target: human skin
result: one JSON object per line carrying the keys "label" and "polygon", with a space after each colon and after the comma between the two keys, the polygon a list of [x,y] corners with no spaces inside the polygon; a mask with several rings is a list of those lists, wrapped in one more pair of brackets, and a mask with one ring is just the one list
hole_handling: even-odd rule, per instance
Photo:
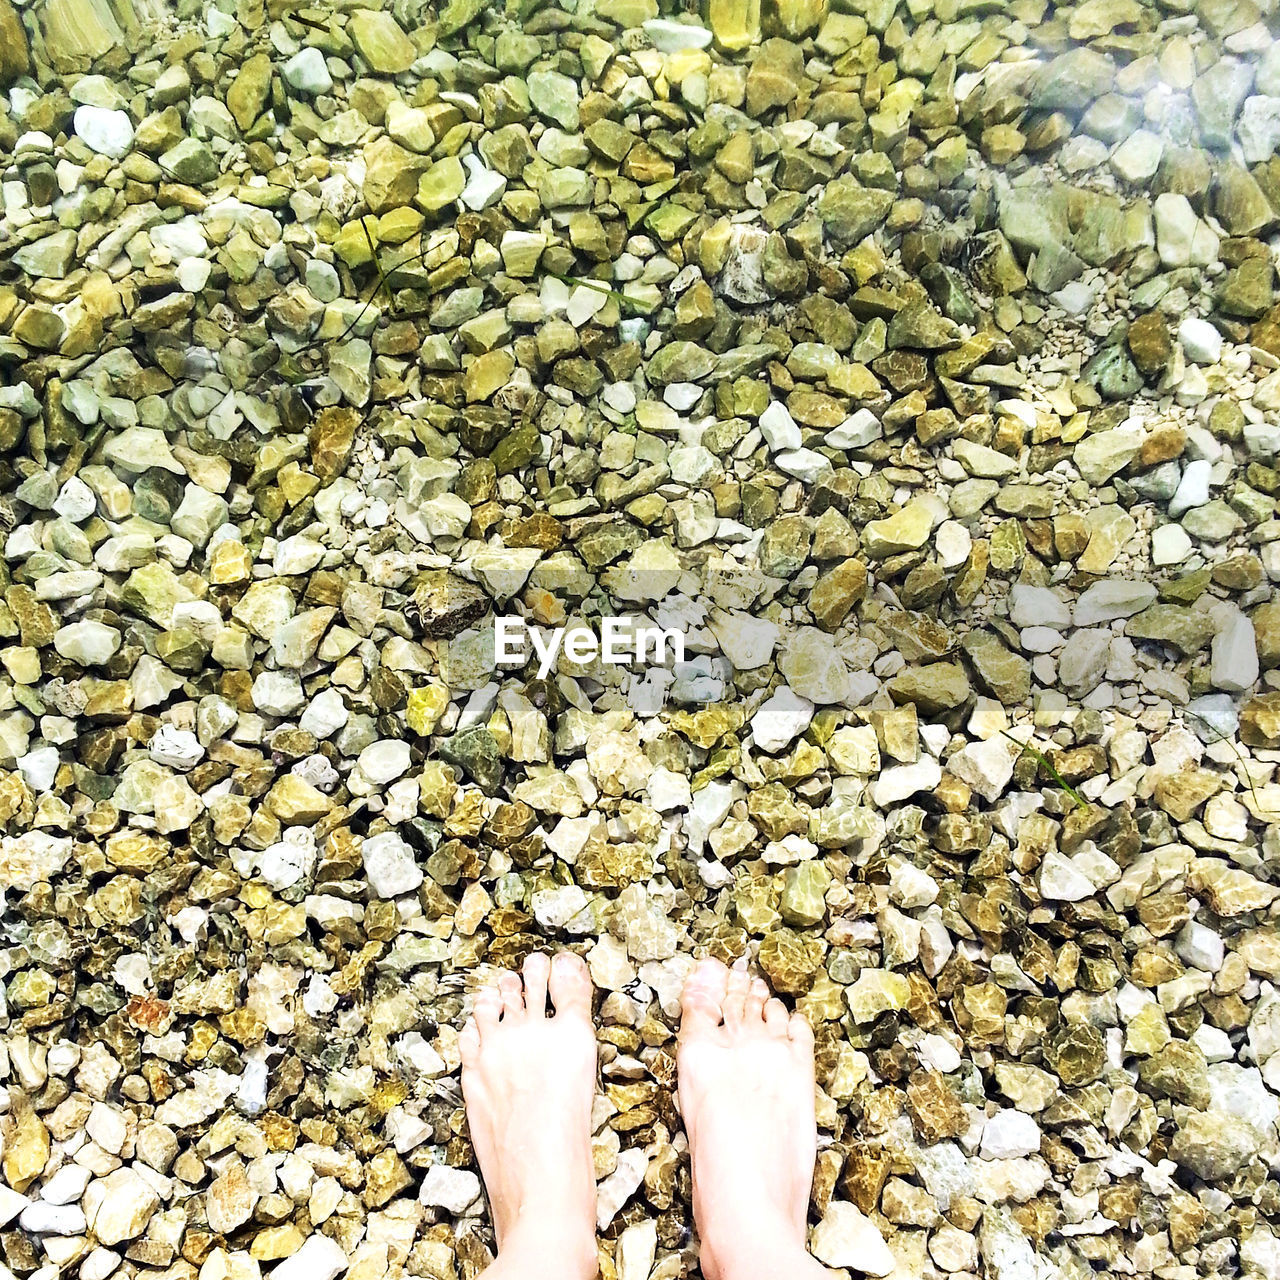
{"label": "human skin", "polygon": [[[694,1218],[705,1280],[822,1280],[830,1274],[805,1251],[807,1213],[817,1146],[812,1032],[802,1015],[790,1015],[760,980],[711,959],[697,964],[684,987],[678,1048],[679,1104],[687,1131],[692,1165]],[[471,1135],[492,1209],[498,1254],[483,1280],[593,1280],[597,1273],[595,1180],[591,1148],[591,1115],[596,1073],[596,1046],[591,1020],[591,982],[583,960],[565,951],[552,959],[531,953],[520,977],[509,971],[477,995],[472,1017],[461,1032],[462,1084]]]}

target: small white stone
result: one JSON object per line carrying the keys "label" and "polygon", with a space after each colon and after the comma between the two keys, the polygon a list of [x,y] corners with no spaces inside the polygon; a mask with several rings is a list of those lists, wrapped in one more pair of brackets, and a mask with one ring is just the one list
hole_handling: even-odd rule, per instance
{"label": "small white stone", "polygon": [[1217,974],[1225,958],[1225,945],[1220,935],[1207,926],[1192,920],[1185,924],[1175,939],[1175,950],[1179,958],[1189,965],[1204,972]]}
{"label": "small white stone", "polygon": [[1020,634],[1021,647],[1026,653],[1043,654],[1052,653],[1062,646],[1064,640],[1062,632],[1054,628],[1040,627],[1024,628]]}
{"label": "small white stone", "polygon": [[1153,563],[1158,566],[1165,566],[1183,563],[1191,553],[1193,548],[1192,540],[1180,524],[1165,524],[1153,530],[1151,542]]}
{"label": "small white stone", "polygon": [[786,686],[782,686],[756,711],[750,722],[756,745],[760,750],[772,753],[781,751],[809,727],[814,711],[814,705],[810,700],[799,695]]}
{"label": "small white stone", "polygon": [[647,787],[650,805],[659,813],[666,813],[688,808],[692,802],[690,782],[686,775],[664,768],[656,768],[649,777]]}
{"label": "small white stone", "polygon": [[978,1242],[972,1235],[949,1224],[945,1224],[933,1232],[929,1240],[929,1255],[943,1273],[976,1273],[978,1261]]}
{"label": "small white stone", "polygon": [[1208,833],[1216,838],[1241,842],[1248,838],[1248,809],[1233,796],[1226,793],[1219,793],[1207,802],[1202,813],[1202,820]]}
{"label": "small white stone", "polygon": [[606,385],[601,391],[601,398],[606,405],[618,412],[625,414],[633,412],[636,406],[637,398],[635,388],[628,382],[615,382]]}
{"label": "small white stone", "polygon": [[480,1181],[474,1173],[464,1169],[437,1164],[428,1168],[417,1199],[424,1205],[441,1208],[453,1214],[461,1214],[477,1199],[481,1190]]}
{"label": "small white stone", "polygon": [[776,623],[745,612],[716,610],[713,614],[709,625],[725,656],[736,670],[748,670],[757,668],[769,662],[779,639],[780,631]]}
{"label": "small white stone", "polygon": [[693,407],[703,395],[703,388],[694,383],[670,383],[663,391],[663,401],[678,412],[683,412]]}
{"label": "small white stone", "polygon": [[1160,258],[1165,267],[1206,266],[1217,258],[1219,242],[1217,235],[1198,217],[1186,196],[1178,193],[1165,192],[1157,196],[1154,202],[1154,218],[1157,243]]}
{"label": "small white stone", "polygon": [[1178,329],[1178,338],[1187,359],[1195,364],[1210,365],[1217,363],[1222,354],[1223,338],[1215,326],[1208,321],[1197,317],[1186,317],[1181,322]]}
{"label": "small white stone", "polygon": [[22,1229],[34,1235],[71,1236],[81,1235],[87,1229],[85,1215],[78,1205],[48,1203],[42,1200],[30,1204],[19,1217],[19,1224]]}
{"label": "small white stone", "polygon": [[322,1016],[332,1011],[338,1005],[339,997],[332,990],[324,976],[320,974],[313,974],[303,995],[302,1002],[304,1010],[313,1018]]}
{"label": "small white stone", "polygon": [[411,1069],[412,1073],[420,1078],[435,1079],[447,1073],[448,1068],[444,1060],[421,1033],[414,1031],[400,1036],[394,1043],[394,1052],[396,1057]]}
{"label": "small white stone", "polygon": [[1235,1057],[1235,1050],[1228,1034],[1220,1029],[1204,1022],[1189,1039],[1203,1054],[1209,1063],[1227,1061]]}
{"label": "small white stone", "polygon": [[883,426],[870,409],[862,408],[853,414],[838,426],[828,432],[825,441],[829,447],[839,450],[846,450],[864,447],[883,436]]}
{"label": "small white stone", "polygon": [[689,445],[673,447],[667,459],[672,481],[677,484],[695,488],[699,487],[712,476],[720,471],[721,465],[715,455],[701,445]]}
{"label": "small white stone", "polygon": [[1041,1132],[1038,1124],[1031,1116],[1015,1109],[1006,1109],[989,1118],[983,1128],[980,1152],[983,1159],[1016,1159],[1038,1153],[1041,1143]]}
{"label": "small white stone", "polygon": [[821,1221],[813,1228],[810,1245],[813,1256],[828,1266],[852,1268],[872,1276],[888,1276],[896,1269],[894,1257],[872,1221],[850,1202],[831,1200]]}
{"label": "small white stone", "polygon": [[276,574],[281,577],[296,576],[308,573],[317,567],[324,558],[326,549],[322,544],[303,535],[295,535],[279,542],[276,547],[273,567]]}
{"label": "small white stone", "polygon": [[780,470],[807,485],[813,485],[824,473],[833,469],[831,461],[824,455],[814,450],[803,448],[777,453],[774,460]]}
{"label": "small white stone", "polygon": [[193,257],[185,259],[178,264],[177,273],[178,283],[184,291],[193,293],[201,291],[207,283],[212,272],[212,263],[202,258]]}
{"label": "small white stone", "polygon": [[1009,609],[1011,621],[1019,628],[1038,626],[1061,628],[1070,625],[1072,618],[1071,607],[1049,588],[1016,583],[1011,588],[1009,594]]}
{"label": "small white stone", "polygon": [[72,476],[64,484],[53,505],[54,512],[74,523],[79,523],[91,517],[96,510],[97,500],[92,490],[77,476]]}
{"label": "small white stone", "polygon": [[586,894],[579,886],[571,884],[550,889],[536,891],[531,898],[531,906],[535,919],[544,929],[562,929],[571,920],[588,906],[589,900]]}
{"label": "small white stone", "polygon": [[171,922],[181,938],[190,945],[200,941],[207,929],[208,913],[204,908],[196,906],[186,906],[176,913]]}
{"label": "small white stone", "polygon": [[1210,499],[1210,483],[1213,464],[1207,459],[1198,459],[1187,464],[1173,498],[1169,501],[1168,512],[1169,516],[1174,519],[1191,509],[1205,505]]}
{"label": "small white stone", "polygon": [[6,1226],[17,1217],[31,1202],[29,1198],[13,1190],[4,1184],[0,1182],[0,1227]]}
{"label": "small white stone", "polygon": [[306,46],[288,60],[280,70],[287,85],[299,92],[312,96],[329,92],[334,86],[321,49]]}
{"label": "small white stone", "polygon": [[[142,1233],[160,1203],[160,1196],[149,1181],[145,1179],[132,1167],[124,1166],[91,1183],[85,1193],[83,1207],[90,1228],[102,1244],[112,1245],[133,1239]],[[305,1280],[314,1280],[314,1274],[308,1274]]]}
{"label": "small white stone", "polygon": [[107,1280],[118,1268],[121,1260],[120,1253],[100,1246],[93,1249],[79,1265],[79,1280]]}
{"label": "small white stone", "polygon": [[608,295],[599,289],[582,285],[573,289],[568,300],[566,316],[568,322],[576,328],[584,325],[608,302]]}
{"label": "small white stone", "polygon": [[345,1252],[335,1240],[318,1232],[307,1237],[298,1251],[282,1261],[270,1272],[272,1280],[334,1280],[348,1268],[349,1261]]}
{"label": "small white stone", "polygon": [[1081,279],[1069,283],[1059,290],[1050,295],[1055,304],[1068,316],[1075,318],[1085,315],[1093,306],[1097,296],[1093,288]]}
{"label": "small white stone", "polygon": [[383,739],[366,746],[358,758],[357,766],[366,779],[375,786],[385,785],[404,775],[410,767],[411,757],[409,743],[398,739]]}
{"label": "small white stone", "polygon": [[926,907],[936,901],[940,891],[937,881],[925,871],[916,867],[904,857],[899,856],[891,861],[889,876],[889,897],[896,905],[905,910]]}
{"label": "small white stone", "polygon": [[77,136],[95,153],[114,159],[122,158],[131,148],[134,136],[133,125],[127,112],[86,105],[77,108],[73,116],[73,127]]}
{"label": "small white stone", "polygon": [[1237,135],[1246,165],[1253,165],[1267,162],[1280,147],[1280,96],[1268,96],[1259,94],[1248,97],[1243,104],[1236,126]]}
{"label": "small white stone", "polygon": [[366,838],[361,849],[365,871],[371,889],[380,898],[391,899],[416,890],[423,882],[424,874],[417,865],[410,847],[398,834],[393,831]]}
{"label": "small white stone", "polygon": [[917,1051],[923,1066],[949,1075],[960,1067],[962,1060],[961,1054],[946,1038],[934,1033],[930,1033],[923,1036]]}
{"label": "small white stone", "polygon": [[1138,129],[1122,141],[1113,153],[1111,159],[1111,166],[1119,176],[1131,183],[1145,183],[1157,173],[1165,145],[1158,136],[1144,129]]}
{"label": "small white stone", "polygon": [[994,803],[1001,795],[1011,779],[1020,748],[1018,744],[1001,734],[982,741],[970,743],[948,756],[947,769],[990,803]]}
{"label": "small white stone", "polygon": [[648,1280],[656,1256],[657,1240],[657,1222],[651,1219],[629,1225],[619,1237],[615,1251],[615,1259],[618,1280]]}
{"label": "small white stone", "polygon": [[80,665],[103,665],[121,648],[122,635],[115,629],[100,622],[86,620],[60,628],[54,635],[54,646],[61,656]]}
{"label": "small white stone", "polygon": [[772,401],[758,418],[758,425],[772,452],[801,449],[802,441],[802,433],[784,404],[779,401]]}
{"label": "small white stone", "polygon": [[600,1232],[606,1230],[616,1215],[640,1186],[648,1167],[648,1158],[643,1149],[636,1147],[627,1147],[619,1153],[615,1170],[597,1184],[597,1227]]}
{"label": "small white stone", "polygon": [[[486,167],[476,155],[467,155],[462,159],[469,172],[469,178],[459,198],[463,206],[474,211],[480,211],[496,203],[503,195],[507,186],[507,179],[501,174]],[[599,294],[604,299],[607,295]]]}
{"label": "small white stone", "polygon": [[58,748],[51,746],[37,748],[18,757],[17,767],[27,785],[38,794],[46,792],[52,788],[60,763]]}
{"label": "small white stone", "polygon": [[341,695],[336,689],[330,688],[322,691],[314,697],[303,713],[299,721],[300,727],[321,739],[327,738],[347,723],[349,713]]}
{"label": "small white stone", "polygon": [[968,559],[972,550],[972,538],[967,528],[957,521],[948,520],[939,525],[934,535],[934,546],[943,567],[948,569],[961,567]]}
{"label": "small white stone", "polygon": [[655,49],[665,53],[670,53],[686,50],[701,50],[711,43],[713,33],[705,27],[662,18],[647,19],[641,24],[644,32],[649,38]]}
{"label": "small white stone", "polygon": [[1243,441],[1247,452],[1251,458],[1271,460],[1280,452],[1280,422],[1246,422],[1243,429]]}
{"label": "small white stone", "polygon": [[932,756],[923,756],[914,763],[883,768],[872,788],[872,797],[877,808],[888,808],[920,793],[934,790],[941,781],[941,767]]}
{"label": "small white stone", "polygon": [[204,749],[194,734],[166,723],[161,725],[148,744],[148,752],[155,762],[179,769],[189,769],[199,762],[205,754]]}
{"label": "small white stone", "polygon": [[1235,693],[1244,692],[1258,681],[1260,666],[1255,631],[1252,621],[1245,615],[1235,610],[1213,638],[1211,650],[1210,680],[1216,688]]}
{"label": "small white stone", "polygon": [[1057,901],[1080,901],[1093,895],[1096,886],[1071,860],[1055,850],[1050,850],[1045,856],[1039,869],[1038,884],[1040,892],[1043,897]]}
{"label": "small white stone", "polygon": [[295,673],[276,671],[263,671],[255,678],[250,692],[255,709],[268,715],[283,717],[293,714],[304,704],[305,698],[300,680]]}
{"label": "small white stone", "polygon": [[91,1171],[76,1164],[68,1164],[61,1167],[41,1188],[41,1198],[50,1204],[61,1205],[76,1203],[80,1200],[92,1176]]}
{"label": "small white stone", "polygon": [[1072,621],[1076,627],[1089,627],[1131,616],[1153,603],[1157,595],[1155,584],[1116,578],[1102,580],[1089,586],[1078,599],[1073,610]]}
{"label": "small white stone", "polygon": [[256,861],[262,879],[277,891],[289,888],[311,874],[317,859],[317,851],[314,839],[306,828],[294,827],[286,831],[285,838],[270,845],[257,856]]}

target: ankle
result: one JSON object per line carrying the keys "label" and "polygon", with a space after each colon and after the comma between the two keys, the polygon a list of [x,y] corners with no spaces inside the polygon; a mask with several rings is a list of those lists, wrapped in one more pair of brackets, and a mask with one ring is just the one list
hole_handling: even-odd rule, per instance
{"label": "ankle", "polygon": [[726,1251],[716,1251],[709,1257],[704,1253],[699,1263],[707,1280],[830,1280],[831,1273],[809,1254],[804,1245],[788,1238],[758,1242],[753,1245],[730,1245]]}
{"label": "ankle", "polygon": [[699,1230],[701,1242],[701,1266],[708,1280],[751,1280],[755,1277],[808,1277],[817,1264],[807,1252],[805,1229],[767,1210],[738,1217],[734,1224],[714,1227],[710,1224]]}
{"label": "ankle", "polygon": [[499,1249],[499,1261],[520,1264],[512,1271],[523,1276],[553,1276],[560,1280],[595,1280],[599,1272],[599,1257],[594,1234],[590,1231],[564,1227],[544,1214],[530,1213],[517,1219],[505,1234]]}

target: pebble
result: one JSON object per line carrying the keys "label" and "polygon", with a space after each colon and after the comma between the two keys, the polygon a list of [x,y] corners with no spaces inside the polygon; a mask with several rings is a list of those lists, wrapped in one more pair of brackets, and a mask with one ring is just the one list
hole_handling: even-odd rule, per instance
{"label": "pebble", "polygon": [[416,864],[409,846],[393,831],[365,839],[361,849],[361,856],[371,889],[381,898],[393,898],[412,891],[422,884],[425,875]]}
{"label": "pebble", "polygon": [[330,1237],[318,1233],[307,1237],[297,1251],[289,1255],[273,1269],[273,1275],[279,1276],[281,1280],[335,1280],[348,1268],[349,1260],[341,1245]]}
{"label": "pebble", "polygon": [[1197,364],[1214,365],[1220,360],[1224,345],[1222,337],[1218,330],[1209,322],[1196,317],[1188,317],[1182,320],[1178,329],[1179,340],[1187,359]]}
{"label": "pebble", "polygon": [[126,155],[132,147],[134,136],[133,123],[127,111],[110,109],[89,105],[76,107],[72,122],[76,134],[92,152],[113,159],[118,159]]}
{"label": "pebble", "polygon": [[832,1200],[821,1220],[812,1230],[810,1248],[815,1258],[830,1267],[849,1267],[871,1276],[888,1276],[896,1269],[896,1261],[872,1222],[854,1205],[846,1201]]}
{"label": "pebble", "polygon": [[418,1195],[419,1202],[427,1206],[441,1208],[452,1214],[461,1214],[481,1195],[481,1184],[475,1174],[469,1171],[442,1165],[433,1165],[427,1171],[422,1181]]}
{"label": "pebble", "polygon": [[1041,1130],[1034,1118],[1017,1110],[1005,1109],[988,1118],[983,1125],[980,1152],[982,1158],[994,1160],[1014,1159],[1039,1153],[1041,1144]]}
{"label": "pebble", "polygon": [[1212,465],[1208,459],[1197,459],[1187,464],[1177,488],[1168,505],[1168,512],[1171,518],[1177,518],[1196,507],[1202,507],[1209,502]]}

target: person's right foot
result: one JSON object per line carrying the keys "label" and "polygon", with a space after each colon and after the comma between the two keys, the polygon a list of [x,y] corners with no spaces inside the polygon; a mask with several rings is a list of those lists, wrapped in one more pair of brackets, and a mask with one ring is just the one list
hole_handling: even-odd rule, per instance
{"label": "person's right foot", "polygon": [[695,1222],[701,1243],[701,1266],[708,1280],[722,1280],[726,1273],[743,1274],[735,1261],[754,1248],[805,1250],[808,1206],[817,1151],[813,1035],[803,1015],[790,1015],[763,983],[739,969],[729,970],[717,960],[705,959],[693,970],[684,988],[678,1052],[678,1095],[691,1152]]}

